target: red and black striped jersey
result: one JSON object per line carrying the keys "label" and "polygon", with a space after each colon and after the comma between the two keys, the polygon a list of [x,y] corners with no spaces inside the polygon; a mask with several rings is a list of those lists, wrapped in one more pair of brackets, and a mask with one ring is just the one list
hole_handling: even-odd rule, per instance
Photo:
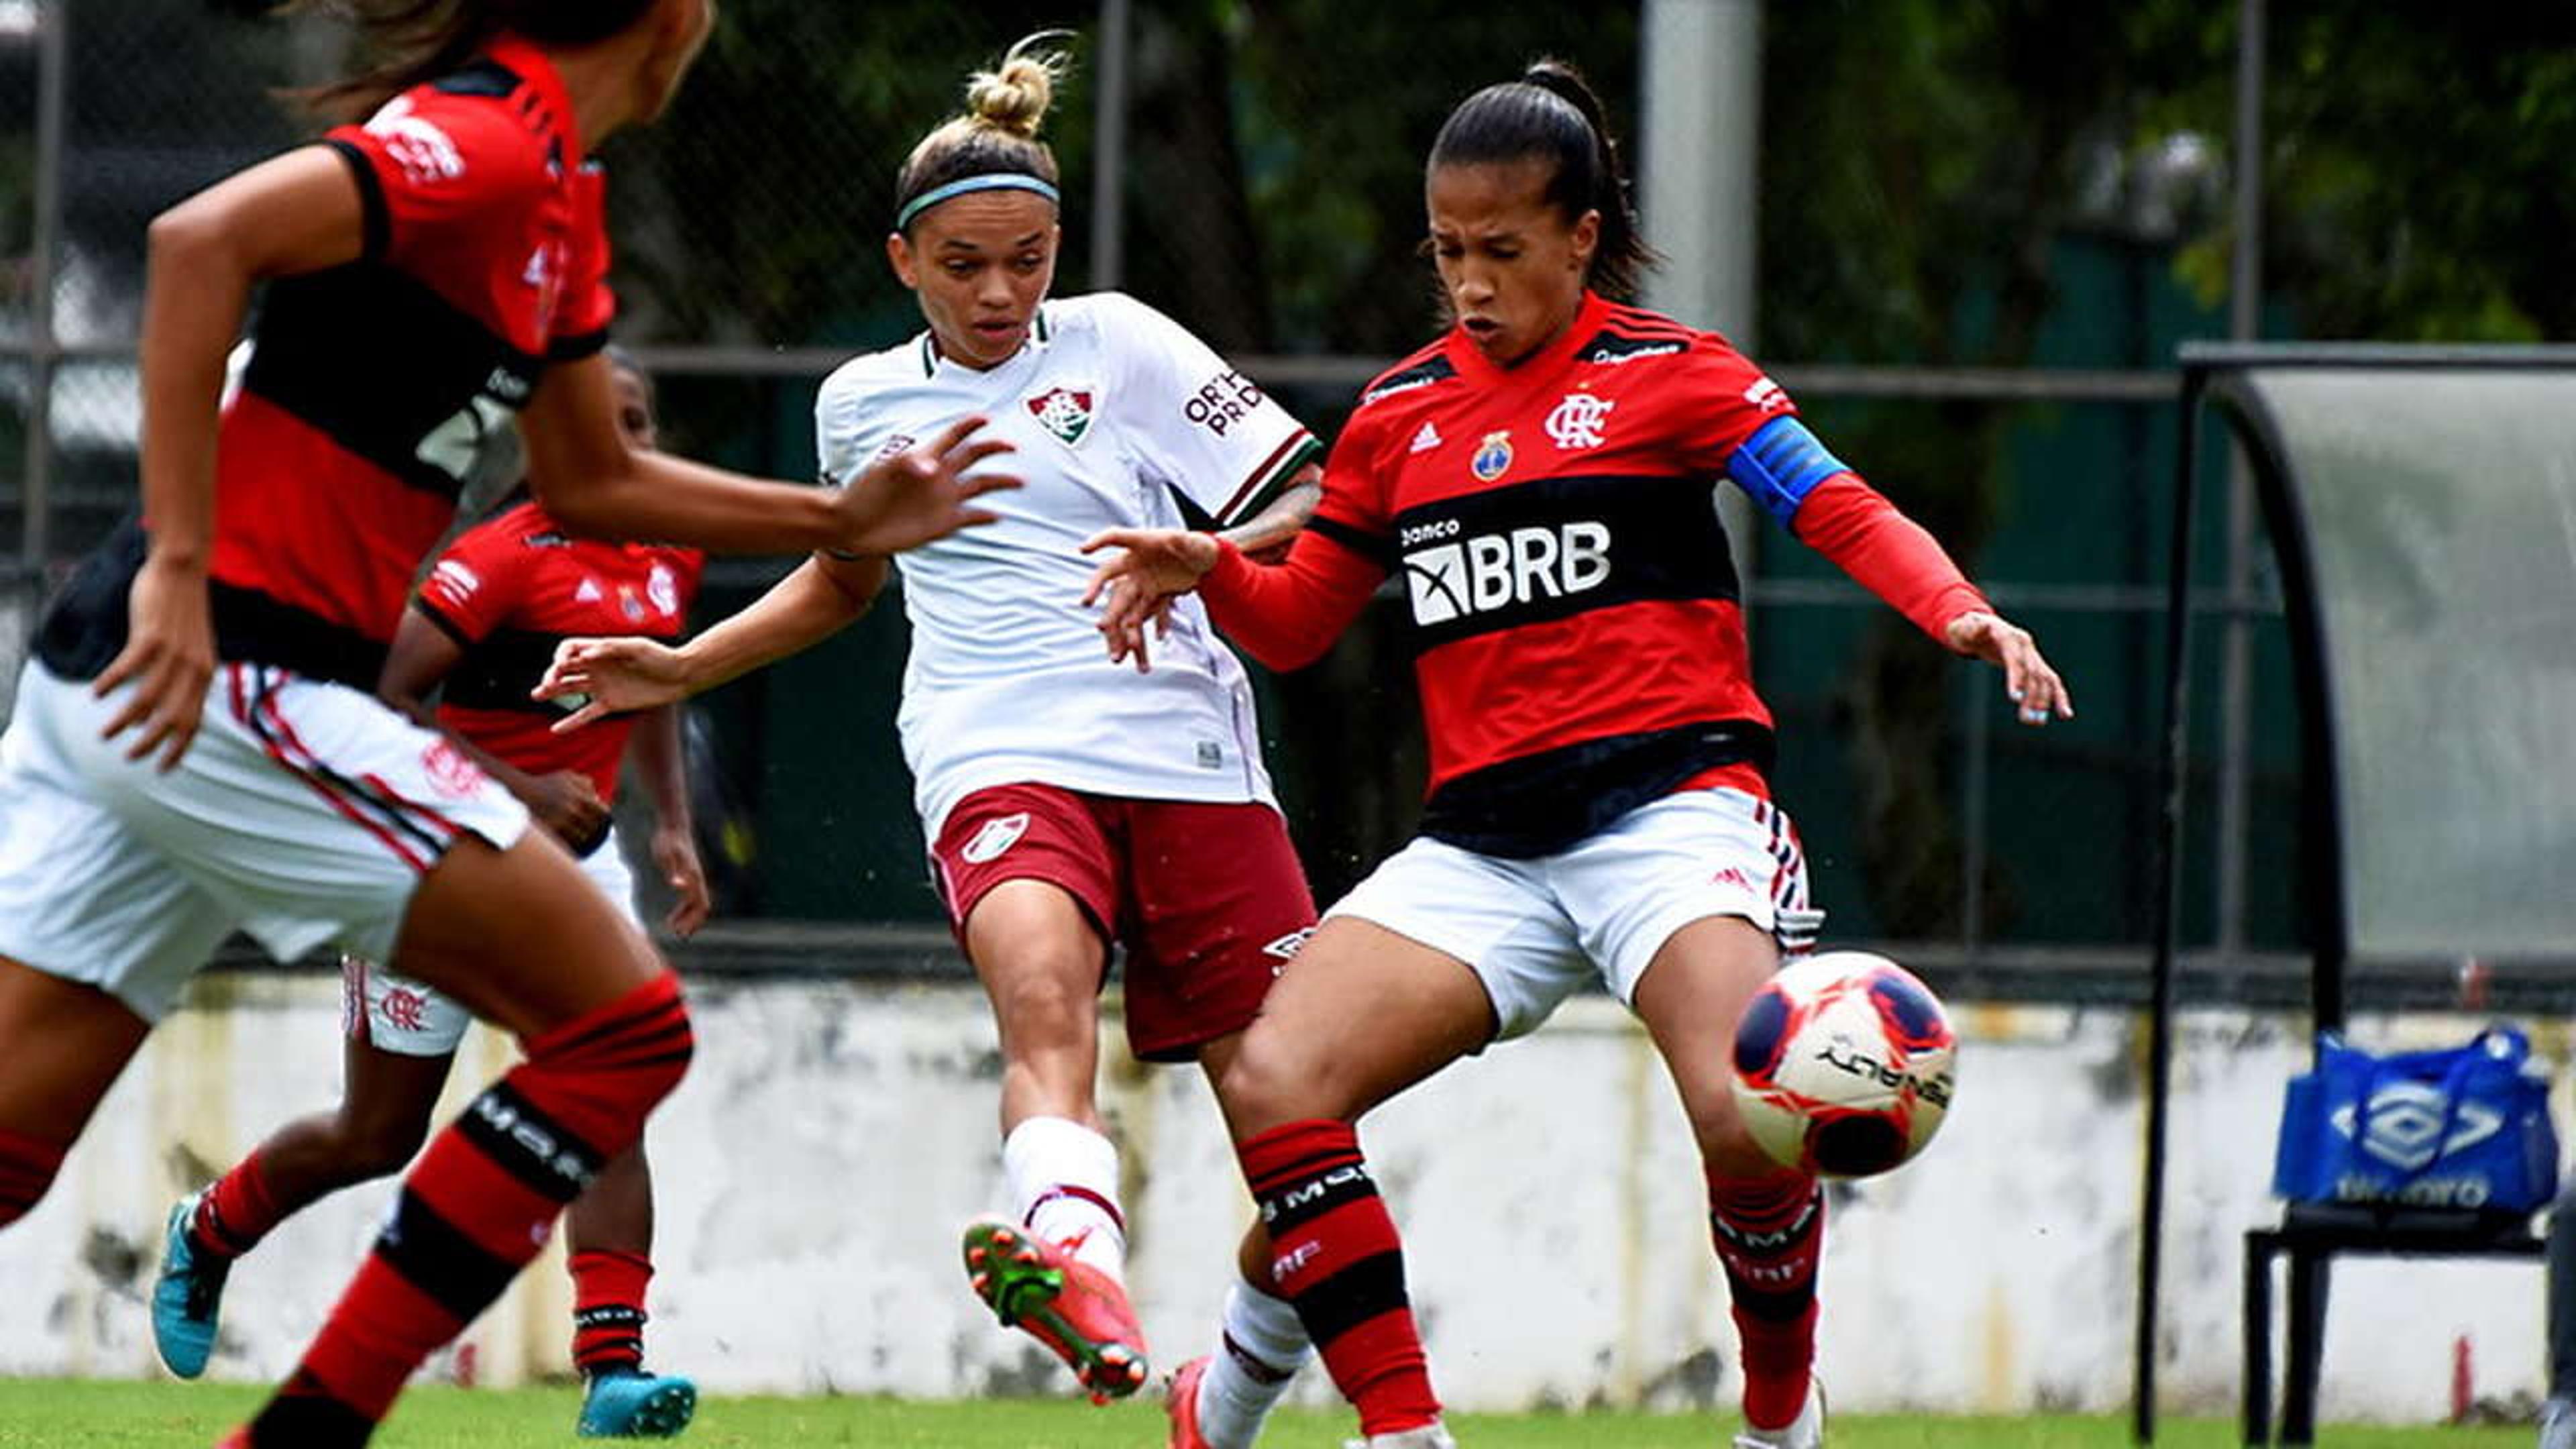
{"label": "red and black striped jersey", "polygon": [[464,655],[445,681],[439,721],[490,754],[534,775],[572,768],[590,775],[603,800],[614,798],[623,752],[637,715],[616,714],[585,728],[557,735],[550,727],[565,711],[530,697],[560,643],[567,638],[639,636],[670,642],[679,638],[703,571],[704,555],[696,549],[570,537],[534,503],[513,508],[462,533],[440,556],[413,599],[413,608],[458,643]]}
{"label": "red and black striped jersey", "polygon": [[[461,70],[398,95],[362,124],[334,128],[320,140],[345,161],[361,195],[363,253],[347,265],[270,281],[261,304],[249,359],[219,422],[215,537],[210,567],[219,653],[371,688],[420,562],[453,525],[458,490],[484,444],[528,401],[547,362],[587,356],[603,347],[614,304],[607,288],[602,176],[585,161],[569,96],[548,58],[534,46],[506,36]],[[93,617],[48,623],[49,665],[95,670],[122,645],[124,576],[84,579],[58,608],[87,606]],[[131,527],[107,549],[101,575],[142,550]]]}
{"label": "red and black striped jersey", "polygon": [[1834,523],[1826,550],[1925,622],[1979,600],[1935,546],[1796,425],[1790,397],[1720,336],[1589,294],[1559,339],[1508,369],[1490,362],[1459,329],[1380,376],[1365,392],[1328,459],[1322,503],[1284,568],[1260,569],[1230,551],[1202,586],[1216,623],[1266,662],[1294,664],[1347,626],[1381,577],[1401,573],[1432,761],[1423,832],[1489,853],[1529,856],[1558,850],[1641,804],[1688,784],[1730,784],[1761,795],[1773,750],[1771,716],[1753,685],[1735,575],[1714,488],[1731,475],[1785,524],[1821,513]]}

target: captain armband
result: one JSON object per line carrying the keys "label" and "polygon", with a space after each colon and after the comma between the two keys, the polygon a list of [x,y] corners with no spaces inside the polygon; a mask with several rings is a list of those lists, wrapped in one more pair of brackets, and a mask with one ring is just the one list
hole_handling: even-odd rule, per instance
{"label": "captain armband", "polygon": [[1850,471],[1848,466],[1832,455],[1796,417],[1777,417],[1764,424],[1733,453],[1726,466],[1727,475],[1777,521],[1786,527],[1815,486],[1836,474]]}

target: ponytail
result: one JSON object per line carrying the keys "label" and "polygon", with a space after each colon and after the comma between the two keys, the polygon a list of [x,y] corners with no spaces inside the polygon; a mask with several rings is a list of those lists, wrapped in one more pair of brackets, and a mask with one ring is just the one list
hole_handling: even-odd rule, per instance
{"label": "ponytail", "polygon": [[369,60],[357,74],[301,93],[308,103],[336,119],[360,119],[407,89],[455,73],[506,30],[544,44],[583,45],[611,38],[643,19],[659,0],[285,0],[283,8],[321,11],[341,17],[358,29]]}
{"label": "ponytail", "polygon": [[1632,302],[1644,275],[1659,259],[1642,237],[1624,164],[1601,103],[1574,65],[1548,57],[1531,64],[1518,80],[1484,87],[1453,110],[1435,140],[1427,168],[1542,161],[1552,168],[1543,197],[1570,225],[1592,210],[1601,217],[1599,242],[1588,268],[1587,285],[1612,301]]}

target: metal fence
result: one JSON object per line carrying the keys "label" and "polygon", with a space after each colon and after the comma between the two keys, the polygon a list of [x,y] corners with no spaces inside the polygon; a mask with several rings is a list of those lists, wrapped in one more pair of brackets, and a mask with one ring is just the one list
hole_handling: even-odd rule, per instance
{"label": "metal fence", "polygon": [[[2000,605],[2040,632],[2076,684],[2085,717],[2041,736],[2015,731],[1984,674],[1952,668],[1932,712],[1890,711],[1945,661],[1801,549],[1765,544],[1749,581],[1759,671],[1784,727],[1781,794],[1801,816],[1843,939],[1874,939],[1963,989],[2003,994],[2136,996],[2148,937],[2145,847],[2153,812],[2161,500],[2176,439],[2169,346],[2211,319],[2149,315],[2162,252],[2107,234],[2072,239],[2070,267],[2107,266],[2106,307],[2136,312],[2124,342],[2052,371],[1774,363],[1828,438],[1986,430],[1999,440],[1998,511],[1970,557]],[[1049,128],[1072,191],[1060,290],[1122,285],[1164,305],[1326,431],[1364,379],[1434,325],[1414,239],[1421,149],[1458,95],[1541,51],[1574,56],[1612,98],[1639,94],[1647,30],[1684,1],[1504,8],[1489,27],[1436,26],[1408,7],[1297,0],[1264,6],[1100,3],[1081,16],[1080,69]],[[809,474],[812,383],[843,356],[917,331],[919,316],[880,258],[896,166],[913,138],[953,109],[965,71],[1065,10],[1023,3],[834,5],[728,0],[723,29],[670,119],[610,144],[622,335],[663,378],[667,440],[682,450],[792,478]],[[0,0],[0,620],[4,661],[43,587],[132,504],[143,229],[158,209],[311,128],[278,89],[322,80],[345,60],[345,36],[321,17],[250,19],[206,0]],[[847,649],[710,698],[710,721],[761,856],[723,951],[757,967],[847,966],[863,937],[903,963],[939,956],[888,724],[823,741],[812,715],[892,711],[829,669],[882,691],[901,641],[882,609]],[[2229,565],[2200,607],[2221,671],[2200,694],[2194,904],[2186,989],[2256,998],[2293,995],[2296,755],[2259,721],[2261,700],[2287,697],[2261,541],[2242,517],[2216,544]],[[1265,682],[1297,827],[1324,892],[1402,839],[1413,812],[1410,690],[1378,630],[1304,677]],[[714,573],[707,617],[745,601],[784,565],[743,559]],[[1907,459],[1855,459],[1901,499]],[[1403,67],[1355,74],[1343,55],[1407,56]],[[841,763],[862,745],[884,753],[861,771]]]}

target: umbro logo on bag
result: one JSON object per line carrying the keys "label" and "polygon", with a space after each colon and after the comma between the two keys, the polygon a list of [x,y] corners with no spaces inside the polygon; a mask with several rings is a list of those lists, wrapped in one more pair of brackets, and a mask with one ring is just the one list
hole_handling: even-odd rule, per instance
{"label": "umbro logo on bag", "polygon": [[[2369,1097],[2367,1131],[2358,1142],[2363,1152],[2404,1171],[2417,1171],[2447,1154],[2455,1154],[2497,1135],[2504,1127],[2503,1115],[2489,1104],[2471,1099],[2458,1102],[2447,1137],[2442,1133],[2450,1098],[2440,1087],[2428,1083],[2402,1082],[2382,1086]],[[2335,1129],[2349,1139],[2355,1135],[2356,1113],[2352,1104],[2338,1107],[2330,1118]]]}
{"label": "umbro logo on bag", "polygon": [[1014,845],[1024,835],[1031,818],[1025,811],[987,821],[964,848],[960,855],[968,863],[981,864],[997,858]]}

